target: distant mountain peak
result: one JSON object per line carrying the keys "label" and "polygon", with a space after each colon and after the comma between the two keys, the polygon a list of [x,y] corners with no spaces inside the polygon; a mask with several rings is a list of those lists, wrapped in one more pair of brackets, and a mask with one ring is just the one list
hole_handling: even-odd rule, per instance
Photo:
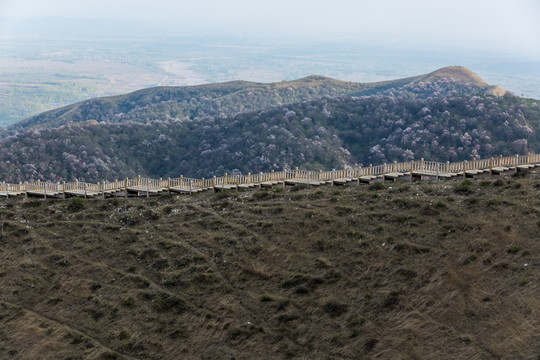
{"label": "distant mountain peak", "polygon": [[437,80],[445,78],[452,81],[460,83],[469,83],[477,85],[482,87],[489,86],[488,83],[475,73],[469,69],[465,67],[461,66],[449,66],[437,70],[431,73],[424,75],[420,77],[423,81],[428,80]]}

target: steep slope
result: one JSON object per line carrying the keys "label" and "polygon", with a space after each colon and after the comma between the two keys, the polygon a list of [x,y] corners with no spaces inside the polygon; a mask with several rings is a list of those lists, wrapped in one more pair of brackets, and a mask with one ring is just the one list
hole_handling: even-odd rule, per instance
{"label": "steep slope", "polygon": [[142,90],[121,96],[93,99],[44,113],[19,122],[9,127],[11,131],[33,128],[57,127],[64,124],[92,121],[113,123],[132,122],[148,122],[173,118],[180,119],[194,119],[208,116],[217,117],[233,116],[239,113],[261,110],[267,108],[325,97],[350,96],[362,96],[380,94],[413,98],[463,94],[478,94],[493,93],[492,88],[470,70],[459,67],[447,67],[426,75],[390,81],[366,84],[341,81],[319,76],[311,76],[300,80],[269,84],[261,84],[238,81],[226,83],[186,87],[160,87]]}
{"label": "steep slope", "polygon": [[77,202],[1,200],[2,231],[0,242],[0,358],[17,360],[72,359],[299,359],[537,359],[540,340],[540,295],[537,280],[540,276],[538,229],[540,178],[532,176],[519,179],[473,182],[468,193],[454,192],[452,181],[439,184],[406,184],[381,187],[356,186],[293,191],[224,193],[130,201],[88,201],[77,207]]}
{"label": "steep slope", "polygon": [[54,129],[30,130],[0,140],[0,180],[14,182],[36,179],[44,179],[57,181],[78,179],[96,182],[140,174],[155,177],[177,177],[181,174],[193,177],[210,177],[238,170],[243,173],[276,170],[298,166],[312,170],[338,168],[358,164],[364,165],[423,158],[441,161],[469,160],[473,157],[486,157],[540,151],[540,101],[529,101],[514,97],[472,96],[461,96],[426,99],[397,99],[393,97],[373,96],[375,97],[322,99],[224,118],[206,118],[195,121],[155,121],[149,124],[130,123],[118,124],[77,124]]}

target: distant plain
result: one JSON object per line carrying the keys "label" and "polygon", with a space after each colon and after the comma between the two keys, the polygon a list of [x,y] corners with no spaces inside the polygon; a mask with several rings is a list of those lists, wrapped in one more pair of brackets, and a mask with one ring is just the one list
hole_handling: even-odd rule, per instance
{"label": "distant plain", "polygon": [[451,49],[405,48],[390,42],[345,40],[337,42],[308,42],[302,43],[236,38],[204,38],[156,37],[137,35],[119,38],[112,37],[98,38],[40,37],[10,35],[0,38],[0,126],[5,126],[41,112],[91,98],[121,94],[152,86],[180,86],[240,80],[267,82],[296,79],[315,74],[356,82],[373,82],[423,74],[448,65],[463,65],[477,73],[489,83],[501,86],[519,96],[540,99],[540,66],[534,61],[506,55],[488,54],[472,51],[465,54]]}

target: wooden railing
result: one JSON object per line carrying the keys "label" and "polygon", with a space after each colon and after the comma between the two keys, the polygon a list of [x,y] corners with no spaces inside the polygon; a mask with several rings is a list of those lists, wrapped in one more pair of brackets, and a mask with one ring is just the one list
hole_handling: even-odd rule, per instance
{"label": "wooden railing", "polygon": [[122,191],[126,197],[128,192],[137,192],[146,194],[164,191],[174,191],[191,192],[244,185],[259,186],[290,181],[303,182],[308,184],[315,183],[333,182],[341,179],[358,179],[369,176],[381,176],[393,174],[416,174],[437,176],[441,174],[458,174],[465,175],[465,172],[476,170],[490,170],[504,168],[515,169],[519,165],[540,164],[540,154],[529,154],[504,157],[503,156],[459,162],[442,162],[426,161],[422,159],[415,161],[377,165],[361,166],[329,171],[309,171],[296,168],[292,170],[274,171],[265,173],[228,175],[206,179],[198,179],[185,177],[162,179],[145,178],[140,176],[136,178],[101,182],[97,184],[76,181],[60,183],[46,182],[27,182],[16,184],[0,183],[0,193],[5,195],[36,194],[47,196],[67,195],[74,196],[90,196],[103,195]]}

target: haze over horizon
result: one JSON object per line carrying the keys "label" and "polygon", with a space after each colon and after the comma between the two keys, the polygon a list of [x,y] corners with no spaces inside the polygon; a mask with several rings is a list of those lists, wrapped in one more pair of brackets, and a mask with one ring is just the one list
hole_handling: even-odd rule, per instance
{"label": "haze over horizon", "polygon": [[[262,3],[245,0],[219,1],[215,0],[203,0],[198,2],[159,0],[149,2],[140,0],[130,1],[115,1],[97,0],[90,3],[56,0],[44,2],[36,0],[0,0],[0,18],[4,19],[0,28],[0,35],[10,33],[16,24],[48,18],[87,19],[118,22],[124,33],[140,30],[155,34],[190,37],[205,36],[217,36],[243,38],[254,37],[292,41],[315,40],[320,41],[339,40],[384,42],[398,46],[420,46],[483,50],[498,53],[504,53],[526,59],[540,59],[540,3],[534,0],[498,1],[479,0],[473,2],[462,0],[443,3],[423,0],[404,2],[393,0],[374,2],[339,0],[332,2],[317,0],[274,1],[270,3]],[[93,29],[87,29],[90,34]]]}

